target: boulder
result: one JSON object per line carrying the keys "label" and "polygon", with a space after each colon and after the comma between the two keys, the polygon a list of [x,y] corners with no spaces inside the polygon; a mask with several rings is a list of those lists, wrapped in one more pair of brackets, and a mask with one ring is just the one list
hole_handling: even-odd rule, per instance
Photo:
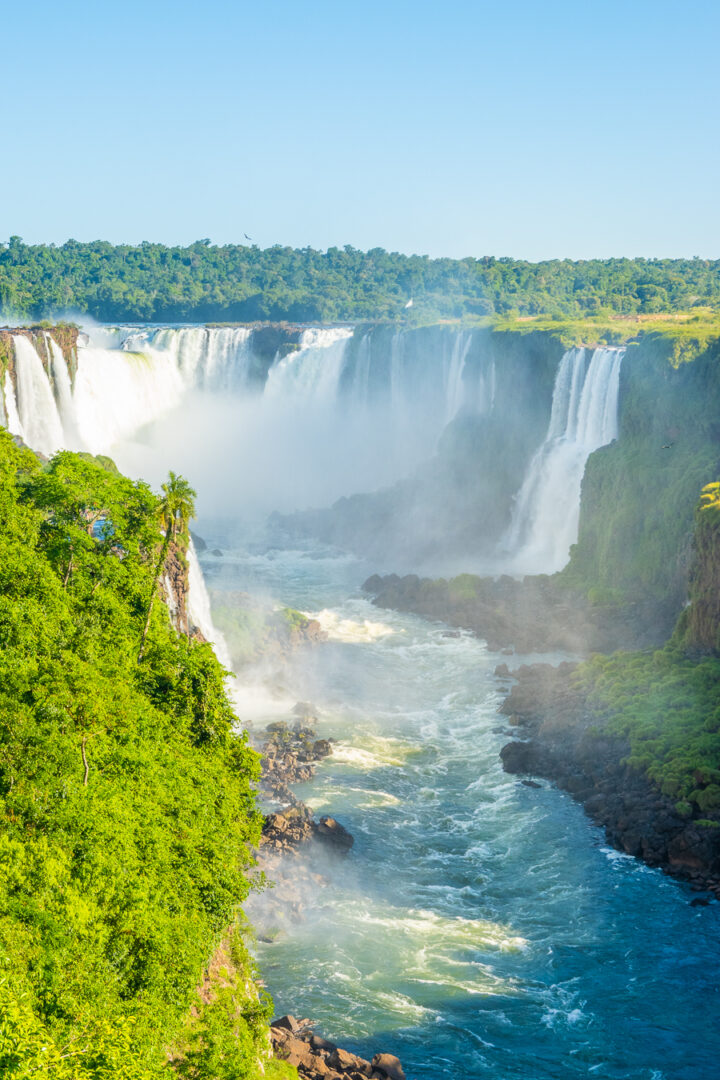
{"label": "boulder", "polygon": [[324,816],[320,818],[316,828],[316,834],[318,838],[330,844],[338,853],[345,853],[350,850],[354,843],[354,839],[350,833],[338,822],[332,817]]}
{"label": "boulder", "polygon": [[396,1056],[384,1053],[378,1053],[373,1058],[371,1063],[372,1069],[390,1080],[407,1080],[400,1061]]}
{"label": "boulder", "polygon": [[292,1033],[299,1031],[302,1025],[300,1023],[294,1016],[288,1014],[276,1019],[271,1020],[270,1028],[283,1029]]}

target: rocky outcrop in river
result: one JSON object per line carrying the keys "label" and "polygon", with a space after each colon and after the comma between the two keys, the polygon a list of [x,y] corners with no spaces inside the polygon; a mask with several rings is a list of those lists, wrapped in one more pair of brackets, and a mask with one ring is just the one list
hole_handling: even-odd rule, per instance
{"label": "rocky outcrop in river", "polygon": [[496,579],[464,574],[450,580],[422,578],[412,574],[402,577],[393,574],[385,576],[375,575],[366,580],[362,588],[373,596],[373,605],[413,613],[472,631],[486,640],[490,649],[512,648],[519,653],[561,651],[576,653],[601,652],[645,647],[662,643],[672,630],[677,612],[672,604],[664,606],[649,600],[645,603],[593,606],[578,591],[558,585],[554,579],[543,575],[517,580],[505,575]]}
{"label": "rocky outcrop in river", "polygon": [[[604,829],[611,845],[699,888],[710,890],[720,897],[720,828],[713,822],[683,818],[673,800],[662,793],[644,774],[624,763],[629,747],[624,740],[602,733],[602,719],[592,714],[584,697],[568,680],[575,665],[565,663],[556,668],[545,664],[522,667],[512,674],[517,680],[500,710],[524,738],[509,743],[500,751],[505,770],[512,774],[547,777],[581,803],[592,820]],[[504,664],[497,673],[508,675]]]}
{"label": "rocky outcrop in river", "polygon": [[376,1053],[370,1062],[343,1049],[313,1033],[311,1022],[286,1015],[272,1021],[270,1033],[275,1056],[295,1066],[300,1076],[309,1080],[382,1080],[405,1080],[405,1073],[398,1058],[388,1053]]}

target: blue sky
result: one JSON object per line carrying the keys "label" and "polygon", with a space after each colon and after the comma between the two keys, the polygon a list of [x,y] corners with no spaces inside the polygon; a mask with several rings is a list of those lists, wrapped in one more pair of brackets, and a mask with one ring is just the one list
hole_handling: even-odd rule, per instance
{"label": "blue sky", "polygon": [[463,0],[258,2],[127,0],[121,3],[29,0],[3,7],[0,72],[4,150],[0,178],[0,240],[17,233],[28,242],[78,240],[190,242],[206,236],[216,243],[241,242],[246,232],[262,247],[276,243],[324,248],[334,244],[454,256],[493,254],[533,259],[622,255],[720,257],[720,6],[717,2],[508,0],[501,5]]}

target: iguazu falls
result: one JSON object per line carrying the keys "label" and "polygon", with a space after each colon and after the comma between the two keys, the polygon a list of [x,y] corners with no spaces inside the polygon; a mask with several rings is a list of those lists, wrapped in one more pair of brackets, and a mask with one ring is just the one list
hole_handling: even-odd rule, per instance
{"label": "iguazu falls", "polygon": [[681,10],[655,4],[416,4],[242,3],[89,5],[40,1],[3,10],[4,167],[0,173],[0,733],[0,1080],[720,1080],[720,217],[717,208],[720,7],[700,0]]}

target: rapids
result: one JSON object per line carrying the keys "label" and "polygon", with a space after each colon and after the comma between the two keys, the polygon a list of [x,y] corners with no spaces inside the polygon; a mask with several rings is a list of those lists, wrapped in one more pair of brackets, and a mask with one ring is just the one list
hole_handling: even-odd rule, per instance
{"label": "rapids", "polygon": [[[204,561],[211,588],[245,591],[320,614],[329,642],[298,656],[284,679],[283,699],[314,701],[320,710],[319,735],[338,739],[334,755],[321,765],[314,781],[296,790],[317,812],[335,815],[356,837],[347,860],[312,867],[327,874],[327,885],[298,885],[301,919],[278,920],[261,895],[250,901],[249,914],[267,940],[257,945],[261,971],[275,1000],[276,1012],[311,1017],[325,1036],[366,1057],[383,1048],[402,1058],[409,1080],[601,1077],[616,1080],[693,1080],[711,1075],[720,1054],[716,979],[720,906],[690,907],[690,890],[606,846],[601,833],[569,797],[547,784],[536,790],[503,773],[497,752],[509,738],[496,711],[505,685],[492,672],[501,658],[470,635],[447,636],[443,626],[372,607],[357,588],[369,568],[328,548],[284,549],[278,537],[250,545],[239,539],[235,524],[202,525],[226,557]],[[277,708],[240,691],[238,708],[257,728],[278,717]]]}
{"label": "rapids", "polygon": [[[319,812],[335,815],[356,838],[348,858],[325,867],[328,883],[297,883],[301,918],[278,917],[262,893],[248,909],[260,929],[259,961],[279,1011],[313,1018],[324,1035],[368,1057],[381,1048],[399,1055],[411,1080],[538,1080],[597,1075],[608,1080],[695,1080],[716,1075],[720,1051],[717,984],[720,906],[691,907],[689,889],[610,849],[577,804],[548,784],[534,789],[503,773],[497,753],[510,736],[497,712],[506,685],[493,674],[499,658],[472,636],[374,607],[359,593],[359,583],[379,568],[315,544],[290,548],[282,535],[249,536],[251,512],[316,504],[390,483],[433,455],[446,423],[461,412],[496,421],[504,374],[467,332],[442,332],[425,351],[404,334],[383,330],[305,329],[289,353],[270,357],[261,379],[249,329],[127,328],[83,338],[72,378],[60,350],[48,341],[49,371],[27,338],[16,337],[16,379],[3,378],[2,411],[10,429],[47,454],[63,446],[113,454],[122,470],[160,483],[169,468],[184,472],[197,489],[209,553],[201,561],[210,590],[245,591],[272,605],[292,605],[318,618],[329,639],[312,651],[299,653],[270,687],[263,671],[245,672],[228,684],[241,723],[259,727],[288,715],[295,700],[312,700],[320,708],[319,735],[339,741],[300,796]],[[549,571],[563,565],[577,532],[581,482],[588,454],[615,438],[622,349],[571,350],[558,363],[546,436],[529,464],[497,569]],[[190,615],[228,663],[227,643],[213,624],[211,600],[195,551],[190,549]]]}

